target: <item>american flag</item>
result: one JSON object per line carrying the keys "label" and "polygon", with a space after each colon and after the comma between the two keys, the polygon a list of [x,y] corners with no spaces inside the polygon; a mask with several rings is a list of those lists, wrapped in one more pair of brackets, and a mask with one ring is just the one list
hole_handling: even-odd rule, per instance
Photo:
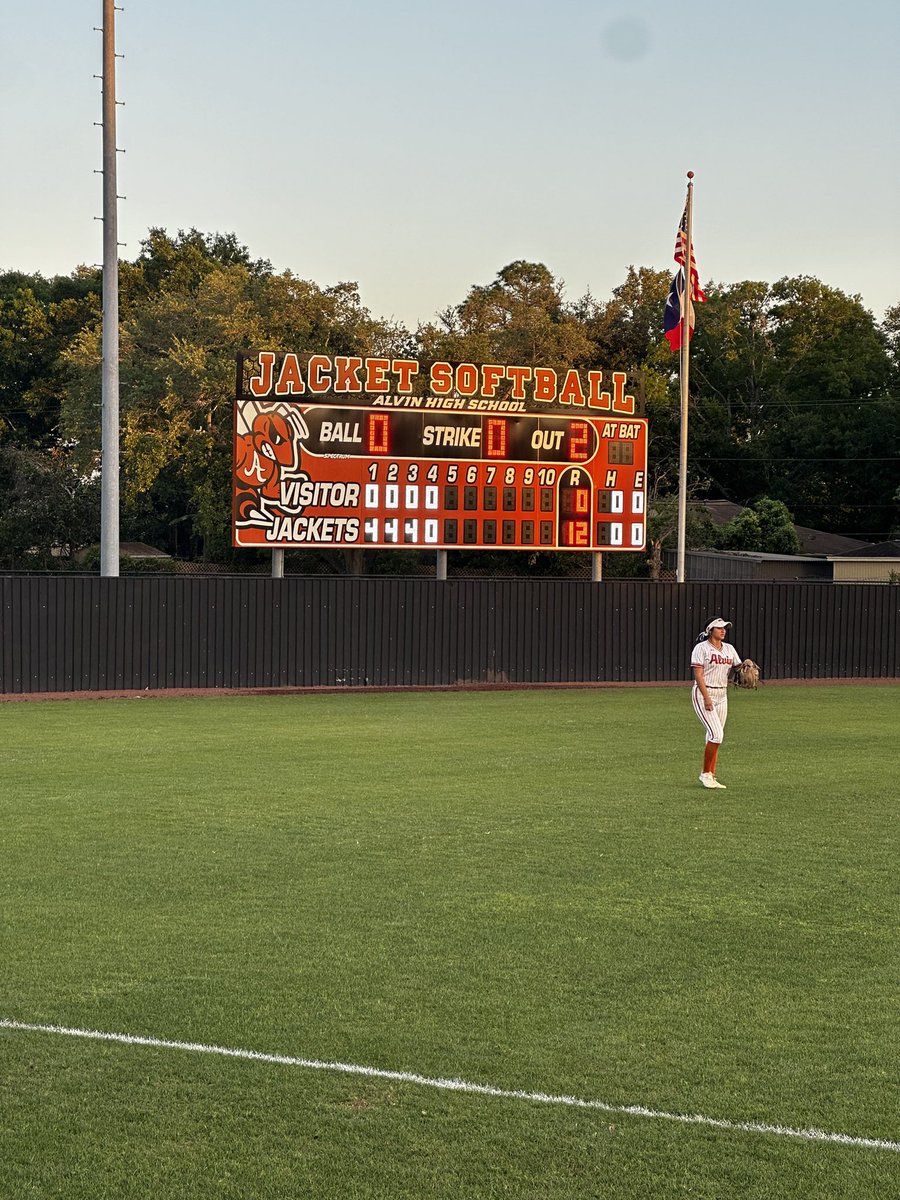
{"label": "american flag", "polygon": [[[687,240],[687,222],[688,212],[686,204],[676,236],[674,259],[680,266],[684,267],[686,258]],[[706,297],[699,285],[699,277],[692,244],[691,244],[690,255],[691,299],[695,302],[705,302]]]}

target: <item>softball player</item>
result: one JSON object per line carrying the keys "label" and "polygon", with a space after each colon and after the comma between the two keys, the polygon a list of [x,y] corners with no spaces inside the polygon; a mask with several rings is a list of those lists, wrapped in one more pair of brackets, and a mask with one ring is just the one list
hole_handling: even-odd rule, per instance
{"label": "softball player", "polygon": [[693,675],[692,700],[694,710],[706,731],[706,741],[703,765],[699,780],[703,787],[710,789],[724,789],[725,785],[718,782],[715,776],[718,749],[724,738],[724,728],[727,717],[729,671],[742,661],[735,648],[724,640],[726,630],[732,623],[716,616],[707,625],[692,653],[691,662]]}

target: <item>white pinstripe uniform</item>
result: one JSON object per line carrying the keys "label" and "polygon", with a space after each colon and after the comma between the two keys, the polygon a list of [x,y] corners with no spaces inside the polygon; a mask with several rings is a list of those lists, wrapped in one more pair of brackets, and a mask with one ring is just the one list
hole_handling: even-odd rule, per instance
{"label": "white pinstripe uniform", "polygon": [[705,707],[704,698],[695,681],[692,688],[692,701],[694,710],[706,731],[706,742],[721,743],[724,739],[724,726],[727,718],[728,700],[728,676],[732,667],[739,665],[742,660],[733,646],[725,641],[717,651],[708,639],[694,646],[691,658],[692,667],[702,664],[704,681],[713,703],[713,709],[709,712]]}

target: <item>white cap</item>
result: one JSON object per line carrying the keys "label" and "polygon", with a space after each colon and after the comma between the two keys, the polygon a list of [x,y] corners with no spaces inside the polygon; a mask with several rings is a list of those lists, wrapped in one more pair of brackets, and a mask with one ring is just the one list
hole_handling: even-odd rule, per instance
{"label": "white cap", "polygon": [[726,628],[732,624],[730,621],[727,621],[720,617],[715,617],[706,625],[706,632],[708,635],[713,628]]}

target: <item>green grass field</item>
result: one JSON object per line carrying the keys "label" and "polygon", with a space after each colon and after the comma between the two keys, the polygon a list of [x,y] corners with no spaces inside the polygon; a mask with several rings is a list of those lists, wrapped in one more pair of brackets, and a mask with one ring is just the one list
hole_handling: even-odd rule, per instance
{"label": "green grass field", "polygon": [[900,1193],[900,1152],[742,1130],[747,1122],[898,1141],[898,978],[897,736],[900,687],[776,686],[734,695],[718,772],[728,791],[705,792],[698,783],[703,738],[685,688],[200,698],[1,704],[0,1019],[295,1056],[726,1120],[730,1128],[429,1087],[421,1083],[10,1028],[0,1028],[0,1196],[85,1198],[526,1198],[881,1199]]}

